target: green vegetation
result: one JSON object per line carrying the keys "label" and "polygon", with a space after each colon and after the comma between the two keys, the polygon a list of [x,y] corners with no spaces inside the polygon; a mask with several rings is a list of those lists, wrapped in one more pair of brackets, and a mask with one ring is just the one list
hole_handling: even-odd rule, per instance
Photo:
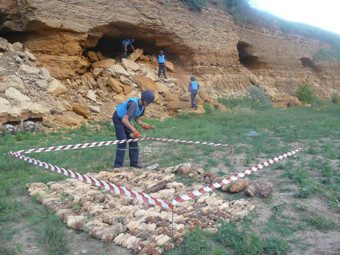
{"label": "green vegetation", "polygon": [[[222,222],[218,223],[219,232],[209,233],[198,228],[188,234],[182,246],[175,250],[175,254],[249,254],[250,249],[255,254],[289,254],[292,250],[303,254],[307,244],[301,239],[295,239],[296,234],[303,237],[305,231],[338,231],[338,225],[331,216],[340,212],[340,162],[339,127],[340,105],[329,102],[321,102],[329,108],[319,109],[316,104],[309,108],[292,107],[287,109],[262,108],[251,100],[221,99],[219,101],[232,111],[228,112],[216,111],[207,105],[208,113],[203,115],[183,114],[175,119],[171,118],[161,121],[151,119],[145,121],[156,126],[155,130],[141,131],[149,136],[231,144],[235,147],[234,155],[230,155],[230,148],[187,144],[144,141],[140,143],[140,163],[144,165],[158,163],[163,168],[186,162],[190,162],[208,172],[214,169],[218,175],[231,175],[273,157],[301,146],[305,149],[289,159],[275,164],[249,177],[263,181],[269,172],[277,181],[274,192],[261,202],[271,210],[269,216],[261,221],[253,218],[254,212],[240,222],[232,223]],[[0,138],[0,154],[2,158],[0,162],[0,232],[1,254],[22,254],[22,246],[16,243],[15,236],[20,233],[20,228],[14,227],[19,223],[32,231],[30,242],[38,244],[45,254],[68,254],[69,240],[63,238],[67,230],[58,218],[54,216],[28,196],[26,192],[26,183],[65,180],[64,176],[33,165],[8,155],[8,150],[15,150],[91,142],[115,140],[114,129],[110,122],[97,122],[82,126],[79,130],[64,130],[48,133],[28,133],[22,132],[15,135],[6,135]],[[116,146],[102,147],[44,153],[28,154],[28,156],[82,173],[105,171],[112,171]],[[77,212],[82,204],[72,201],[73,197],[64,194],[60,200],[70,199],[72,211]],[[185,175],[178,175],[176,180],[191,186],[196,180]],[[244,198],[244,193],[233,194],[225,193],[222,198],[229,200]],[[323,210],[314,207],[310,200],[323,201]],[[277,195],[285,192],[289,198],[285,202],[277,200]],[[248,131],[256,131],[260,136],[248,136]],[[89,220],[94,215],[86,215]]]}
{"label": "green vegetation", "polygon": [[206,0],[179,0],[189,7],[190,10],[197,11],[202,11],[202,10],[207,3]]}
{"label": "green vegetation", "polygon": [[260,109],[266,109],[271,108],[272,104],[272,103],[270,99],[266,93],[264,91],[262,87],[252,86],[250,86],[247,92],[245,100],[249,100],[258,107],[255,108]]}
{"label": "green vegetation", "polygon": [[318,100],[317,96],[316,95],[313,90],[307,82],[306,84],[299,86],[296,91],[296,96],[302,103],[307,104],[313,104],[317,102]]}

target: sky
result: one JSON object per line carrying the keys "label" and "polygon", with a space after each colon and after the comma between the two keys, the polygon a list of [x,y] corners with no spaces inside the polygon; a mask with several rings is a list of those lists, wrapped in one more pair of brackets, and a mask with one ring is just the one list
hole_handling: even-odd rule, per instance
{"label": "sky", "polygon": [[256,8],[266,11],[273,14],[286,20],[299,22],[304,23],[324,29],[330,31],[340,34],[340,0],[273,0],[250,0],[251,5]]}

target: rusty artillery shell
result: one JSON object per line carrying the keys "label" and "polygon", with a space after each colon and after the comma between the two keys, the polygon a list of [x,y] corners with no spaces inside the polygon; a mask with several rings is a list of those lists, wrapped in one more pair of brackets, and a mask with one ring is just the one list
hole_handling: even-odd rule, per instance
{"label": "rusty artillery shell", "polygon": [[254,197],[259,190],[260,188],[260,184],[256,181],[252,181],[247,188],[246,188],[244,193],[247,195],[252,196],[250,197]]}
{"label": "rusty artillery shell", "polygon": [[244,179],[239,179],[234,182],[230,187],[230,192],[235,193],[243,191],[246,187],[247,188],[251,181],[249,178],[242,178]]}
{"label": "rusty artillery shell", "polygon": [[269,182],[266,182],[262,187],[260,191],[260,196],[264,198],[268,196],[271,192],[273,187],[273,184]]}

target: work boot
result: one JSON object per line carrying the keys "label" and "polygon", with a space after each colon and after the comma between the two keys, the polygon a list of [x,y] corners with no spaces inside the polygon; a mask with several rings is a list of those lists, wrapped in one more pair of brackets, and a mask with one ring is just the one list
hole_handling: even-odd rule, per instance
{"label": "work boot", "polygon": [[143,168],[141,165],[137,164],[130,164],[130,167],[139,168],[139,169]]}

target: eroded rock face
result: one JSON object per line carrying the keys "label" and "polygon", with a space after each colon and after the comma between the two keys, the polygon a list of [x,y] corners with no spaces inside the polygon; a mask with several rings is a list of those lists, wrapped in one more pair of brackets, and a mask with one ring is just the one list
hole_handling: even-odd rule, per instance
{"label": "eroded rock face", "polygon": [[176,62],[181,63],[185,70],[201,76],[203,86],[222,96],[238,97],[243,95],[251,83],[276,88],[281,92],[292,94],[298,86],[308,82],[321,97],[329,97],[333,91],[339,91],[339,63],[321,62],[313,58],[315,52],[322,48],[330,48],[327,44],[300,36],[262,29],[238,27],[227,13],[208,6],[201,13],[188,11],[180,2],[174,1],[148,0],[144,1],[128,0],[111,1],[107,0],[98,0],[84,1],[80,4],[72,1],[55,1],[31,0],[25,1],[5,0],[0,3],[0,12],[5,14],[0,27],[0,31],[35,32],[34,36],[26,36],[23,42],[50,71],[55,78],[64,79],[85,72],[90,63],[83,55],[85,50],[95,46],[102,38],[111,39],[111,43],[105,45],[105,48],[112,48],[117,57],[120,53],[120,42],[127,37],[134,37],[139,47],[155,55],[162,49]]}
{"label": "eroded rock face", "polygon": [[[79,127],[83,121],[110,120],[117,105],[131,98],[139,98],[143,90],[151,89],[155,95],[155,104],[150,104],[145,116],[161,119],[171,116],[175,116],[178,112],[190,108],[189,102],[190,94],[184,94],[185,88],[177,79],[162,80],[157,77],[157,70],[152,68],[155,60],[150,59],[151,62],[126,60],[123,61],[124,66],[112,59],[104,59],[99,51],[90,53],[91,65],[85,73],[80,76],[75,76],[65,80],[56,79],[42,64],[35,56],[23,47],[21,43],[12,44],[1,38],[1,47],[4,52],[0,53],[0,127],[4,124],[22,123],[27,120],[38,119],[45,127],[56,128],[68,127],[73,128]],[[166,91],[171,90],[173,108],[164,102],[170,97],[165,97]],[[137,50],[138,58],[143,58],[141,51]],[[195,113],[205,113],[204,109],[200,106],[200,110]],[[209,103],[214,105],[214,101],[206,97]]]}

